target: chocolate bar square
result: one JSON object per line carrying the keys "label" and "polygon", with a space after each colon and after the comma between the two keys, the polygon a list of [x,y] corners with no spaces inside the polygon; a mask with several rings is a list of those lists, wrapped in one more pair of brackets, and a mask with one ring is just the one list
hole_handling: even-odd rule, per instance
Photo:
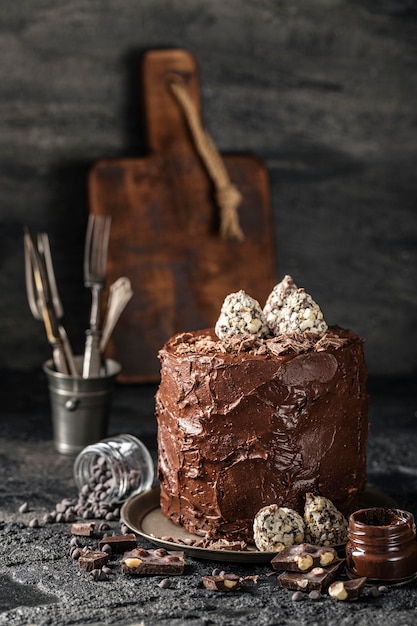
{"label": "chocolate bar square", "polygon": [[206,589],[210,590],[227,592],[239,590],[241,586],[241,581],[240,577],[234,574],[221,574],[219,575],[203,576],[202,579],[203,584]]}
{"label": "chocolate bar square", "polygon": [[184,571],[185,563],[184,552],[180,551],[168,551],[163,548],[152,550],[146,550],[142,548],[136,548],[127,552],[123,556],[121,564],[121,570],[123,574],[127,574],[143,576],[168,575],[181,575]]}
{"label": "chocolate bar square", "polygon": [[271,561],[272,568],[279,571],[300,571],[305,572],[316,567],[325,567],[335,562],[338,558],[336,550],[330,547],[323,547],[305,543],[302,544],[289,546],[283,549],[281,552],[277,553]]}
{"label": "chocolate bar square", "polygon": [[366,583],[366,577],[362,577],[354,579],[340,581],[336,581],[331,584],[328,590],[329,595],[334,598],[340,600],[354,601],[359,599],[360,596]]}
{"label": "chocolate bar square", "polygon": [[104,552],[93,550],[83,550],[78,560],[79,565],[80,569],[86,571],[90,571],[94,569],[99,569],[105,565],[108,561],[108,555]]}
{"label": "chocolate bar square", "polygon": [[89,537],[93,535],[96,527],[94,522],[78,522],[72,524],[71,529],[71,534],[79,536],[84,536]]}
{"label": "chocolate bar square", "polygon": [[306,572],[284,572],[278,576],[278,581],[282,587],[297,591],[309,592],[315,590],[321,593],[325,590],[340,571],[344,565],[345,561],[344,559],[337,559],[339,560],[328,568],[316,567]]}
{"label": "chocolate bar square", "polygon": [[110,546],[112,550],[112,553],[122,553],[126,551],[131,550],[137,547],[137,540],[135,534],[131,533],[126,534],[114,536],[105,536],[99,541],[98,546],[100,550],[106,545]]}

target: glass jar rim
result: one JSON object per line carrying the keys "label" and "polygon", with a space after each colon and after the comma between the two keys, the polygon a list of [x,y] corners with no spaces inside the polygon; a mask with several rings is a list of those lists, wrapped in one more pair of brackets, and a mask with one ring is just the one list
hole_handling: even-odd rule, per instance
{"label": "glass jar rim", "polygon": [[414,517],[412,513],[398,508],[378,507],[360,509],[352,513],[349,518],[349,525],[359,528],[366,528],[371,527],[377,529],[386,529],[397,528],[405,525],[408,526],[413,526],[414,522]]}

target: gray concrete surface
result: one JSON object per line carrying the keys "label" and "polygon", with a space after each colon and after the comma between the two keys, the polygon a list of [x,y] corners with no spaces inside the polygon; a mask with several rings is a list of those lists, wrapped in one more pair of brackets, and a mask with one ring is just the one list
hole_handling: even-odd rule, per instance
{"label": "gray concrete surface", "polygon": [[[243,626],[247,624],[303,626],[332,626],[336,623],[346,626],[411,626],[417,622],[417,604],[416,581],[407,586],[390,588],[389,592],[376,598],[367,593],[356,603],[337,602],[326,596],[315,602],[307,599],[293,604],[290,592],[279,587],[268,565],[233,564],[188,558],[185,575],[172,579],[172,588],[161,589],[158,585],[162,577],[135,580],[115,573],[109,581],[96,582],[80,571],[69,556],[70,524],[44,525],[41,520],[44,513],[49,511],[64,497],[76,495],[72,474],[72,459],[56,453],[52,445],[48,401],[44,380],[34,372],[31,376],[13,375],[0,379],[3,398],[7,398],[0,427],[0,624],[11,626],[56,626],[108,624],[155,626],[159,625],[180,626]],[[415,453],[417,446],[417,412],[415,388],[409,381],[384,381],[370,383],[371,399],[371,430],[368,452],[368,487],[385,500],[388,496],[400,506],[417,514],[417,465]],[[143,440],[156,458],[155,423],[153,416],[153,386],[116,388],[109,433],[131,432]],[[241,576],[259,575],[257,586],[247,580],[241,592],[224,594],[203,590],[201,576],[212,572],[215,567],[237,573]],[[22,514],[17,510],[24,501],[30,503],[29,511]],[[41,522],[40,528],[30,528],[30,522],[36,516]],[[140,546],[151,547],[143,538],[139,538]],[[118,533],[118,523],[112,523],[112,528]]]}

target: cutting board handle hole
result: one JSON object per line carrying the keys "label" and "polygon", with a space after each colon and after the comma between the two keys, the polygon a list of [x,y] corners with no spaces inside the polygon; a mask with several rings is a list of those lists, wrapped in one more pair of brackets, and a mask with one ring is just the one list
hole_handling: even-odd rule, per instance
{"label": "cutting board handle hole", "polygon": [[171,85],[178,85],[182,87],[186,87],[188,83],[192,80],[192,75],[189,73],[182,73],[173,71],[169,71],[165,76],[165,83],[168,91],[171,93]]}

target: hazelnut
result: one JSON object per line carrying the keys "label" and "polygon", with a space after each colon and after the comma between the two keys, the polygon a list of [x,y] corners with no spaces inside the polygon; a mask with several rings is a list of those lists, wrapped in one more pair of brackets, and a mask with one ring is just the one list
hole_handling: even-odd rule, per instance
{"label": "hazelnut", "polygon": [[334,553],[329,551],[324,551],[320,556],[320,563],[322,566],[326,566],[333,562],[333,561],[335,557]]}
{"label": "hazelnut", "polygon": [[237,582],[236,580],[232,580],[225,578],[224,581],[224,586],[229,589],[231,589],[236,586]]}
{"label": "hazelnut", "polygon": [[311,570],[311,574],[315,576],[320,576],[326,571],[321,567],[316,567]]}
{"label": "hazelnut", "polygon": [[344,584],[343,581],[336,581],[329,586],[328,592],[331,597],[340,600],[345,600],[348,598],[348,594]]}
{"label": "hazelnut", "polygon": [[296,560],[295,558],[298,567],[300,571],[305,571],[311,568],[313,564],[313,559],[311,555],[310,554],[306,554],[296,557]]}
{"label": "hazelnut", "polygon": [[130,568],[139,567],[142,562],[142,560],[138,558],[130,557],[131,558],[126,558],[124,562],[127,567]]}

